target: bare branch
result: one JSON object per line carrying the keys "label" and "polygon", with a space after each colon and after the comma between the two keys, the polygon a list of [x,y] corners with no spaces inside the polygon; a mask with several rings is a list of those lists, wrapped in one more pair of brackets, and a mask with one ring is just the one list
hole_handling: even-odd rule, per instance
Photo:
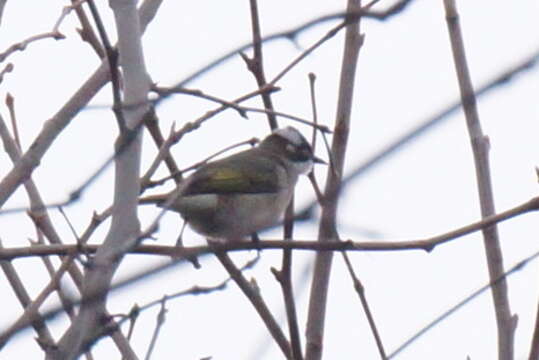
{"label": "bare branch", "polygon": [[[457,112],[463,106],[460,97],[451,102],[440,110],[422,121],[416,126],[384,145],[372,155],[365,160],[352,167],[350,173],[345,176],[342,182],[343,189],[351,184],[360,177],[365,175],[372,170],[378,165],[389,159],[403,148],[427,133],[438,125],[451,118],[450,116]],[[515,64],[503,70],[488,80],[478,88],[474,95],[477,98],[491,94],[495,90],[504,85],[508,85],[512,81],[526,78],[518,76],[533,70],[537,66],[539,57],[539,49],[536,49],[530,54],[519,61]],[[300,217],[304,214],[310,213],[318,203],[316,198],[302,209],[298,211]]]}
{"label": "bare branch", "polygon": [[25,50],[28,45],[34,42],[45,39],[51,38],[55,40],[60,40],[65,39],[64,35],[56,31],[51,31],[53,32],[48,32],[32,36],[18,43],[13,44],[7,49],[4,52],[0,53],[0,62],[5,61],[7,57],[17,51],[21,51]]}
{"label": "bare branch", "polygon": [[[260,26],[260,18],[259,16],[257,0],[249,0],[250,6],[253,40],[253,58],[250,59],[242,53],[240,54],[247,65],[247,67],[254,76],[259,88],[264,88],[267,84],[264,70],[262,46],[262,40]],[[271,130],[277,129],[278,125],[275,114],[271,113],[274,109],[271,97],[271,93],[261,93],[261,95],[265,109],[268,110],[267,115],[269,125]]]}
{"label": "bare branch", "polygon": [[[437,317],[411,337],[391,353],[388,357],[388,359],[392,359],[421,337],[430,330],[475,298],[484,292],[493,287],[500,281],[504,280],[510,275],[524,268],[529,263],[539,257],[539,252],[535,252],[535,253],[520,261],[503,274],[498,278],[492,280],[472,293]],[[534,360],[538,357],[530,357],[529,360]]]}
{"label": "bare branch", "polygon": [[166,298],[163,298],[160,303],[161,305],[159,313],[157,314],[156,325],[153,333],[145,358],[145,360],[149,360],[150,359],[154,349],[158,337],[166,318],[166,312],[168,311],[165,306],[166,304]]}
{"label": "bare branch", "polygon": [[[303,356],[301,348],[301,342],[300,338],[296,307],[292,282],[292,251],[289,249],[283,249],[281,271],[274,268],[270,269],[281,286],[285,307],[289,330],[292,355],[292,360],[302,360]],[[294,224],[293,216],[294,212],[294,196],[293,196],[285,212],[284,233],[284,241],[292,241]]]}
{"label": "bare branch", "polygon": [[[328,171],[318,238],[320,242],[338,242],[339,240],[336,226],[337,222],[337,210],[339,190],[340,189],[350,125],[356,72],[359,53],[363,41],[359,30],[359,20],[346,25],[344,49],[341,70],[337,111],[335,120],[333,142],[331,152],[334,158],[334,166]],[[307,342],[305,360],[320,360],[322,356],[325,318],[329,277],[331,271],[332,257],[332,252],[319,252],[316,256],[312,281],[306,332]],[[347,10],[350,14],[361,11],[361,0],[348,0]]]}
{"label": "bare branch", "polygon": [[[313,19],[287,30],[266,36],[261,39],[262,44],[279,39],[295,39],[301,33],[317,25],[330,21],[346,18],[344,25],[359,21],[362,17],[381,21],[385,21],[405,10],[412,0],[400,0],[395,3],[386,9],[381,11],[369,11],[369,5],[364,9],[360,9],[350,12],[346,11],[322,16]],[[235,56],[239,53],[247,50],[254,45],[251,43],[247,43],[232,50],[193,73],[177,83],[175,86],[179,87],[183,87],[207,72]],[[164,97],[158,100],[159,102],[167,99]],[[272,84],[275,79],[269,83]]]}
{"label": "bare branch", "polygon": [[[69,256],[63,259],[62,264],[56,273],[51,279],[49,283],[42,291],[38,297],[34,301],[24,305],[25,310],[22,316],[5,332],[0,337],[0,350],[11,337],[5,335],[13,334],[15,330],[28,323],[36,324],[40,323],[38,333],[45,338],[39,340],[43,347],[44,346],[46,354],[55,347],[54,342],[38,311],[41,306],[51,293],[52,294],[57,288],[60,280],[64,273],[71,264],[73,257]],[[6,265],[9,263],[4,263],[1,265]]]}
{"label": "bare branch", "polygon": [[[141,181],[141,186],[143,187],[147,186],[153,173],[156,171],[161,161],[165,159],[169,153],[169,149],[183,138],[183,136],[197,129],[209,119],[213,117],[217,114],[229,108],[229,105],[223,105],[208,112],[194,121],[185,123],[181,129],[172,132],[162,144],[157,155],[150,168],[145,174]],[[275,91],[278,89],[274,87],[264,87],[264,88],[251,92],[231,102],[236,104],[256,96],[263,92],[271,91]]]}
{"label": "bare branch", "polygon": [[[0,62],[4,62],[6,58],[12,54],[17,51],[21,51],[25,50],[28,45],[34,42],[44,39],[51,38],[56,40],[60,40],[65,39],[65,35],[64,35],[58,30],[61,24],[69,13],[74,9],[79,9],[80,7],[86,0],[79,0],[77,1],[73,0],[73,4],[69,6],[65,6],[62,11],[52,30],[44,33],[32,36],[22,41],[12,45],[6,50],[0,54]],[[6,1],[0,1],[0,18],[1,18],[4,6]]]}
{"label": "bare branch", "polygon": [[[62,244],[61,239],[53,225],[47,210],[40,194],[36,186],[31,177],[23,184],[30,200],[30,210],[28,214],[34,223],[39,233],[43,233],[50,243],[55,244]],[[19,160],[21,156],[20,151],[20,144],[17,144],[11,137],[4,122],[0,115],[0,135],[5,148],[13,163],[16,164]],[[71,262],[68,271],[76,286],[80,291],[82,284],[82,273],[75,264]],[[122,352],[126,353],[125,349],[129,347],[122,334],[118,332],[114,332],[112,336],[115,343]],[[12,114],[13,128],[17,128],[15,121],[13,103],[8,96],[8,105]],[[65,308],[67,313],[69,314],[70,305],[63,296],[60,290],[58,290],[59,295]],[[48,259],[44,259],[46,267],[48,264]]]}
{"label": "bare branch", "polygon": [[291,350],[290,345],[279,325],[275,320],[261,296],[245,278],[226,253],[216,250],[215,254],[221,263],[244,294],[246,296],[262,319],[268,330],[280,348],[287,360],[290,359]]}
{"label": "bare branch", "polygon": [[[475,96],[466,57],[456,4],[454,0],[444,0],[446,17],[456,71],[468,130],[473,152],[481,211],[484,218],[495,214],[495,209],[488,153],[490,145],[488,137],[483,134],[479,118]],[[499,278],[492,286],[492,293],[495,309],[498,333],[498,360],[512,360],[514,355],[514,331],[516,327],[516,319],[512,316],[509,304],[507,284],[503,277],[504,271],[503,259],[497,227],[493,226],[482,229],[490,278],[492,282]]]}
{"label": "bare branch", "polygon": [[[68,125],[74,117],[110,79],[107,63],[103,61],[100,66],[94,73],[55,115],[44,124],[43,129],[33,142],[29,149],[21,158],[21,159],[7,175],[6,174],[0,183],[0,208],[16,189],[30,176],[34,169],[38,166],[41,159],[63,129]],[[144,31],[149,21],[152,20],[158,5],[163,0],[146,0],[140,7],[141,30]]]}
{"label": "bare branch", "polygon": [[[95,338],[95,334],[108,333],[106,318],[106,299],[112,278],[125,252],[136,245],[138,239],[139,227],[136,210],[138,201],[141,140],[141,134],[132,136],[132,132],[138,130],[148,106],[128,107],[132,104],[142,104],[147,97],[150,85],[145,66],[141,46],[141,30],[135,1],[116,0],[110,2],[115,18],[118,35],[118,51],[121,58],[124,77],[124,103],[129,106],[116,109],[117,116],[121,131],[117,147],[126,147],[115,158],[115,172],[116,176],[112,223],[104,242],[99,248],[85,275],[82,293],[83,302],[77,317],[60,340],[56,349],[46,359],[76,359]],[[116,105],[120,100],[119,88],[117,76],[111,75],[116,81],[114,96]],[[103,44],[107,44],[106,35],[103,26],[99,26]],[[96,23],[101,24],[95,7],[91,7]],[[131,359],[136,359],[136,355],[132,352],[123,356]],[[113,61],[111,61],[111,74],[117,74]],[[108,50],[110,59],[110,46],[105,46]]]}
{"label": "bare branch", "polygon": [[[16,329],[31,325],[35,330],[38,335],[38,342],[43,349],[48,349],[55,344],[54,339],[50,331],[42,318],[37,313],[37,316],[27,317],[24,320],[18,327],[11,327],[0,335],[0,349],[4,346],[7,341],[11,338],[11,334],[15,332]],[[32,302],[30,297],[24,285],[12,263],[8,261],[0,261],[0,266],[23,308],[28,309]],[[0,251],[4,248],[0,240]]]}
{"label": "bare branch", "polygon": [[[164,264],[148,269],[143,270],[115,284],[113,289],[118,290],[128,285],[142,280],[147,276],[153,275],[161,272],[184,261],[206,254],[212,254],[218,251],[234,251],[272,249],[292,249],[314,251],[385,251],[418,250],[431,251],[436,246],[491,225],[531,211],[539,211],[539,196],[527,202],[494,216],[488,217],[480,221],[446,233],[426,239],[391,242],[355,242],[351,241],[327,242],[298,240],[294,241],[279,241],[265,240],[255,244],[246,242],[232,242],[224,244],[212,244],[212,246],[187,247],[151,245],[140,245],[129,253],[144,254],[165,255],[174,258],[173,262],[168,261]],[[72,255],[80,251],[87,253],[97,252],[98,246],[94,245],[52,245],[44,246],[36,245],[31,247],[0,249],[0,260],[9,260],[21,257],[51,255]],[[1,333],[0,338],[9,338],[31,324],[26,322],[11,333]],[[62,308],[57,308],[43,315],[44,319],[49,319],[61,312]]]}
{"label": "bare branch", "polygon": [[[152,181],[145,181],[140,183],[144,186],[141,186],[141,193],[147,188],[155,186],[164,184],[168,180],[175,177],[179,174],[183,174],[189,171],[196,169],[205,164],[212,159],[216,157],[237,147],[245,145],[255,146],[259,142],[259,138],[251,138],[251,139],[227,146],[227,147],[215,153],[196,163],[178,171],[178,173],[174,173],[164,178]],[[155,172],[154,164],[156,164],[155,160],[151,167],[148,170],[146,174],[148,174]],[[143,179],[147,178],[147,175],[146,175],[141,178]]]}
{"label": "bare branch", "polygon": [[355,290],[359,298],[375,340],[380,356],[381,360],[386,360],[388,359],[377,327],[365,293],[365,289],[359,278],[357,276],[350,260],[347,254],[343,251],[342,255],[351,278]]}
{"label": "bare branch", "polygon": [[[295,241],[264,240],[255,244],[247,242],[232,242],[225,244],[215,244],[211,246],[185,247],[154,245],[140,245],[129,251],[134,254],[144,254],[163,255],[180,259],[185,259],[211,253],[217,249],[221,251],[238,251],[262,249],[292,249],[316,251],[388,251],[411,250],[421,250],[429,252],[438,246],[498,223],[526,213],[539,210],[539,196],[498,214],[487,217],[481,220],[445,233],[424,239],[391,241],[357,242],[349,240],[338,242],[322,242],[296,239]],[[45,246],[37,245],[31,247],[7,248],[0,250],[0,260],[11,260],[17,258],[48,255],[67,255],[74,251],[93,253],[98,249],[97,245],[49,245]]]}
{"label": "bare branch", "polygon": [[75,6],[80,0],[71,0],[72,4],[75,8],[75,11],[82,27],[82,29],[76,29],[82,40],[88,43],[93,49],[100,59],[105,57],[104,50],[99,41],[90,23],[86,14],[81,6]]}

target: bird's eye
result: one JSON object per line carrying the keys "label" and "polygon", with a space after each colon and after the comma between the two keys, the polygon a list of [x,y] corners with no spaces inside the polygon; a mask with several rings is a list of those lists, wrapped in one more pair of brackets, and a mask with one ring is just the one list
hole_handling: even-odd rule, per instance
{"label": "bird's eye", "polygon": [[302,162],[307,161],[312,158],[312,151],[310,146],[306,143],[299,146],[287,145],[286,149],[288,154],[288,155],[292,161]]}
{"label": "bird's eye", "polygon": [[296,152],[296,147],[291,144],[287,144],[286,146],[286,150],[287,152],[292,154]]}

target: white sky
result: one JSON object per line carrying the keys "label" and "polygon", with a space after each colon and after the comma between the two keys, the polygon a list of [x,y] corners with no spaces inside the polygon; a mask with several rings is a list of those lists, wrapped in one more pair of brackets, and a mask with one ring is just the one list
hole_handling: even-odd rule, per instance
{"label": "white sky", "polygon": [[[346,169],[353,168],[395,138],[456,99],[458,92],[441,0],[415,0],[404,13],[386,22],[365,21],[361,26],[366,38],[361,52]],[[379,241],[430,237],[477,220],[479,214],[473,162],[464,120],[460,112],[353,183],[342,196],[340,210],[341,238],[366,241],[365,230],[377,233]],[[388,353],[427,323],[488,281],[481,236],[471,235],[426,253],[417,251],[350,254],[356,270],[360,276]],[[166,87],[219,56],[251,39],[248,1],[219,2],[166,1],[143,39],[148,70],[154,82]],[[276,359],[282,356],[274,344],[262,355],[258,352],[269,336],[253,309],[233,283],[224,292],[169,301],[166,324],[160,333],[154,359],[198,359],[208,355],[216,359]],[[497,210],[504,210],[537,195],[536,167],[539,151],[537,144],[539,106],[537,102],[539,72],[535,68],[478,101],[483,130],[490,138],[492,175]],[[77,38],[74,13],[60,27],[67,40],[44,40],[9,58],[16,68],[0,85],[1,98],[8,92],[14,96],[23,145],[26,149],[43,126],[99,64],[89,47]],[[509,2],[477,0],[458,2],[471,74],[476,86],[537,50],[538,1],[529,0]],[[110,155],[117,131],[113,114],[107,107],[81,112],[46,154],[34,177],[46,202],[62,201]],[[493,359],[496,353],[496,329],[490,294],[484,293],[396,357],[400,359]],[[340,256],[335,256],[326,321],[325,356],[329,359],[378,359],[376,347]],[[274,95],[275,109],[310,119],[307,73],[316,73],[319,120],[329,126],[333,125],[343,38],[338,35],[320,48],[277,84],[284,90]],[[267,134],[268,128],[264,116],[252,115],[246,121],[230,110],[213,119],[173,149],[180,167],[185,167],[233,143]],[[200,271],[185,264],[110,297],[110,313],[127,313],[134,303],[141,304],[195,285],[215,285],[227,276],[213,259],[206,258]],[[29,36],[51,29],[66,2],[11,2],[7,4],[1,26],[0,51]],[[539,293],[537,286],[538,265],[535,261],[509,278],[511,309],[519,318],[515,341],[516,360],[527,358]],[[341,10],[344,2],[316,1],[259,1],[263,33],[267,34],[288,29],[311,18]],[[255,81],[238,57],[187,86],[230,100],[255,89]],[[537,214],[528,214],[499,226],[506,269],[537,251]],[[334,23],[320,25],[300,35],[296,45],[282,39],[263,48],[268,80],[327,31]],[[85,192],[81,201],[65,209],[79,234],[86,228],[93,210],[102,211],[111,201],[113,171],[109,171]],[[205,101],[178,95],[157,108],[165,134],[174,121],[177,129],[215,107]],[[245,274],[255,278],[274,313],[282,317],[283,307],[279,288],[269,270],[271,266],[280,267],[280,252],[265,252],[255,269]],[[0,216],[0,237],[5,246],[27,246],[27,238],[36,238],[30,222],[23,214]],[[294,270],[301,328],[304,332],[311,276],[300,276],[312,259],[312,254],[296,253]],[[31,295],[35,297],[49,278],[37,258],[14,261]],[[13,339],[0,354],[0,359],[42,357],[30,330]],[[156,309],[141,314],[133,339],[137,353],[144,354],[155,323]],[[0,329],[7,327],[22,311],[4,277],[0,276],[5,315],[0,318]],[[166,215],[156,236],[159,244],[174,244],[179,226],[177,214]],[[119,270],[118,279],[158,260],[132,255]],[[317,228],[311,224],[298,225],[295,235],[301,239],[316,239]],[[314,196],[305,179],[297,187],[298,204],[304,204]],[[66,242],[75,242],[66,224],[56,211],[50,211]],[[95,349],[96,360],[116,355],[106,340]],[[143,172],[156,153],[147,135],[145,143]],[[22,188],[6,203],[6,208],[27,204]],[[111,105],[109,86],[96,97],[93,105]],[[158,210],[144,209],[140,214],[142,224],[148,224]],[[108,6],[100,6],[112,38],[114,33]],[[1,176],[12,167],[7,155],[0,153]],[[204,242],[190,231],[184,236],[187,246]],[[50,323],[57,339],[65,325],[64,321]],[[108,227],[103,225],[91,242],[101,241]],[[235,254],[238,265],[255,254]],[[278,238],[281,232],[275,231],[262,236]],[[0,113],[8,120],[7,108],[1,106]],[[326,168],[319,168],[318,175],[322,182]],[[318,156],[327,156],[319,146]],[[259,101],[249,103],[261,108]],[[56,298],[46,304],[55,306]]]}

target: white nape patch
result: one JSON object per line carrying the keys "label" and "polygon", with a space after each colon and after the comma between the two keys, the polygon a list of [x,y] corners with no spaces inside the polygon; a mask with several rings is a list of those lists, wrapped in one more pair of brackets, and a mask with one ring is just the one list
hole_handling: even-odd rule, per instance
{"label": "white nape patch", "polygon": [[290,142],[292,144],[296,146],[299,146],[307,142],[303,136],[298,130],[291,126],[287,126],[287,127],[276,129],[274,132],[274,134],[278,135],[284,138]]}

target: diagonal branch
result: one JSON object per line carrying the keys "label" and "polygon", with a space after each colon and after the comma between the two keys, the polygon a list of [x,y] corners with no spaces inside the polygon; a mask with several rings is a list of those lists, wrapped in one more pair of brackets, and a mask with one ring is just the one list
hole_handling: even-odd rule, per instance
{"label": "diagonal branch", "polygon": [[290,359],[291,350],[290,345],[279,325],[269,310],[262,297],[245,278],[239,269],[235,265],[230,258],[225,252],[215,251],[215,254],[223,266],[227,271],[231,277],[249,300],[262,319],[268,330],[280,348],[287,360]]}
{"label": "diagonal branch", "polygon": [[[62,264],[50,281],[49,284],[45,287],[34,301],[29,301],[30,299],[26,293],[26,297],[28,297],[27,302],[24,306],[25,307],[24,312],[19,318],[6,332],[7,333],[11,332],[26,323],[32,323],[42,338],[39,339],[41,345],[45,348],[47,354],[48,351],[56,347],[49,332],[45,324],[38,311],[41,306],[48,297],[50,295],[57,289],[61,278],[73,260],[73,256],[68,256],[63,259]],[[9,339],[9,338],[3,338],[0,342],[0,348],[2,348]],[[1,263],[3,269],[6,265],[12,265],[9,263]],[[23,303],[25,302],[21,299]]]}
{"label": "diagonal branch", "polygon": [[[93,74],[56,114],[50,119],[45,122],[43,129],[35,139],[30,147],[21,158],[19,162],[4,177],[0,183],[0,209],[15,191],[31,174],[39,164],[44,155],[59,135],[70,123],[75,116],[94,96],[110,79],[110,75],[106,59]],[[139,15],[141,22],[141,31],[144,31],[148,24],[153,18],[158,6],[162,0],[147,0],[140,6]]]}
{"label": "diagonal branch", "polygon": [[[31,306],[32,301],[21,279],[12,263],[8,261],[0,261],[0,266],[17,297],[19,301],[25,310]],[[27,326],[31,325],[39,336],[37,340],[42,348],[47,349],[54,345],[54,339],[42,316],[36,315],[38,316],[25,317],[23,323],[18,325]],[[11,337],[12,336],[0,336],[0,350],[4,345]],[[8,334],[14,333],[17,327],[14,326],[2,333]],[[0,240],[0,250],[4,249]]]}
{"label": "diagonal branch", "polygon": [[[29,215],[39,232],[42,232],[51,244],[62,244],[62,241],[54,226],[38,189],[31,177],[23,184],[30,200],[30,208]],[[0,116],[0,137],[9,156],[14,164],[20,159],[21,154],[17,143],[11,137],[2,117]],[[82,285],[82,273],[74,263],[71,262],[67,270],[77,288],[80,290]],[[120,351],[129,347],[126,340],[120,332],[113,332],[112,337]],[[14,117],[13,102],[13,98],[10,101],[10,109]],[[66,308],[66,312],[69,312],[70,304],[64,301],[63,303]],[[58,289],[59,296],[63,300],[62,291]],[[49,259],[43,258],[46,266]]]}
{"label": "diagonal branch", "polygon": [[[384,10],[380,11],[370,11],[370,4],[362,8],[351,11],[346,11],[320,16],[287,30],[262,37],[260,42],[265,43],[280,39],[286,39],[293,40],[301,33],[313,27],[327,22],[346,18],[343,24],[339,25],[339,29],[342,29],[345,24],[359,21],[362,18],[366,18],[381,21],[386,21],[405,10],[414,0],[399,0]],[[235,56],[240,52],[247,50],[254,45],[250,42],[230,51],[204,66],[180,81],[174,86],[179,87],[183,87],[192,82],[207,72]],[[161,97],[158,102],[166,100],[166,97]],[[276,79],[270,82],[272,85]]]}
{"label": "diagonal branch", "polygon": [[[454,0],[444,0],[445,11],[449,34],[463,106],[474,158],[481,211],[483,217],[492,216],[495,210],[488,153],[490,145],[488,138],[482,131],[465,52],[461,29],[459,23],[459,17]],[[498,360],[513,360],[514,332],[516,325],[516,318],[512,317],[509,304],[507,284],[505,279],[501,277],[504,273],[503,257],[499,239],[497,227],[493,225],[482,230],[490,279],[493,283],[492,290],[492,296],[494,302],[498,334]]]}

